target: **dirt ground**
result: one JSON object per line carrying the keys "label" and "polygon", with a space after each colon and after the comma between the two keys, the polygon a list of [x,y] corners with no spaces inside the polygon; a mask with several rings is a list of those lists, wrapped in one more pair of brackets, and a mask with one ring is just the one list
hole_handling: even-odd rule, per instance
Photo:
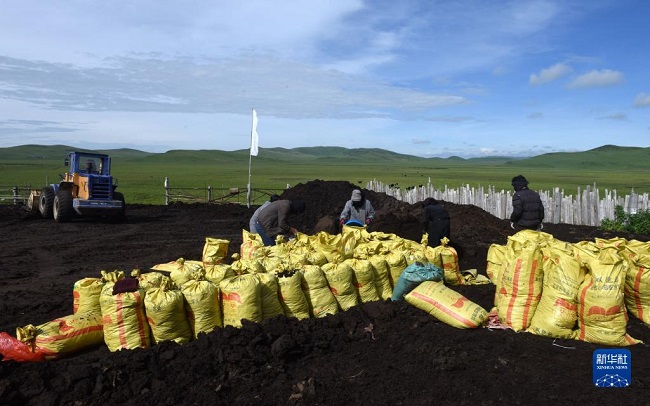
{"label": "dirt ground", "polygon": [[[464,330],[451,327],[402,301],[366,303],[327,318],[298,321],[280,316],[258,324],[246,322],[242,329],[220,328],[186,344],[164,343],[145,350],[111,352],[104,346],[64,359],[39,363],[0,362],[0,404],[5,405],[326,405],[483,405],[527,404],[584,405],[602,404],[649,405],[650,393],[650,328],[630,315],[628,334],[647,343],[628,347],[632,354],[632,385],[627,388],[596,388],[592,382],[592,353],[603,346],[572,340],[559,340],[506,330]],[[72,313],[72,286],[79,278],[100,276],[100,271],[142,269],[180,258],[200,260],[206,236],[230,240],[230,254],[237,252],[253,209],[234,205],[174,204],[169,206],[130,205],[125,223],[116,224],[85,219],[63,224],[42,219],[15,206],[0,206],[0,332],[15,334],[16,327],[41,324]],[[476,207],[445,203],[452,220],[452,242],[458,251],[461,270],[475,268],[485,275],[487,251],[491,243],[504,244],[514,232],[507,223]],[[334,222],[355,185],[345,182],[327,182],[315,180],[284,191],[283,198],[304,197],[308,211],[296,218],[295,227],[308,234],[323,230],[335,233]],[[378,211],[369,231],[381,231],[420,241],[422,208],[368,190],[367,195]],[[563,242],[576,242],[617,236],[647,241],[650,236],[605,233],[593,227],[545,224],[544,230]],[[493,304],[494,285],[479,285],[454,288],[489,311]]]}

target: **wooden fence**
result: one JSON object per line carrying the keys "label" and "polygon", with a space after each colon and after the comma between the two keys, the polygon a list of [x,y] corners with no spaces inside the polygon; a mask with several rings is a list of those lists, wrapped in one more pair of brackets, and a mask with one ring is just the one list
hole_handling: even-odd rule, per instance
{"label": "wooden fence", "polygon": [[[248,204],[248,188],[240,188],[236,187],[228,188],[213,188],[212,186],[202,187],[172,187],[168,178],[166,177],[164,182],[165,194],[165,204],[168,205],[173,201],[215,203],[221,204],[225,203]],[[269,199],[272,194],[281,194],[284,189],[266,189],[252,188],[250,202],[256,205],[260,205]]]}
{"label": "wooden fence", "polygon": [[[619,196],[615,190],[605,190],[603,198],[595,184],[582,189],[578,188],[576,195],[565,194],[564,190],[555,187],[553,191],[538,191],[545,207],[545,218],[544,222],[594,226],[599,226],[604,219],[615,219],[615,206],[622,206],[626,213],[635,214],[640,210],[648,210],[650,206],[648,193],[635,194],[633,188],[630,195]],[[481,187],[471,187],[467,185],[455,189],[449,188],[445,185],[443,189],[437,189],[431,184],[411,188],[404,190],[373,180],[366,185],[366,189],[384,193],[398,199],[412,204],[430,197],[456,204],[474,205],[501,219],[508,219],[512,210],[512,191],[496,190],[493,186]]]}
{"label": "wooden fence", "polygon": [[6,186],[0,185],[0,204],[24,204],[27,200],[32,189],[31,185],[18,186],[14,185]]}

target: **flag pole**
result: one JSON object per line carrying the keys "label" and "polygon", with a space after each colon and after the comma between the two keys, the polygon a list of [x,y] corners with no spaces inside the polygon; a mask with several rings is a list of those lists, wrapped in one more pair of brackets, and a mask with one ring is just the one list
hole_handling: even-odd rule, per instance
{"label": "flag pole", "polygon": [[255,109],[252,109],[251,137],[249,153],[249,171],[248,175],[247,196],[247,207],[250,208],[251,204],[251,197],[252,191],[251,186],[252,170],[251,172],[252,162],[252,157],[253,155],[257,156],[258,150],[258,139],[256,127],[257,125],[257,119]]}
{"label": "flag pole", "polygon": [[247,207],[250,208],[251,204],[251,172],[252,158],[252,154],[249,154],[249,169],[248,176],[247,195]]}

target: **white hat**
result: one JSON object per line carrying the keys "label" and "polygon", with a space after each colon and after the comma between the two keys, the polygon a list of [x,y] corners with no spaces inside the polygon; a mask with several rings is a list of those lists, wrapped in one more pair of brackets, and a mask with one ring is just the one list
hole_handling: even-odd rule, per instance
{"label": "white hat", "polygon": [[354,202],[358,202],[362,200],[362,194],[360,190],[354,190],[352,193],[351,200]]}

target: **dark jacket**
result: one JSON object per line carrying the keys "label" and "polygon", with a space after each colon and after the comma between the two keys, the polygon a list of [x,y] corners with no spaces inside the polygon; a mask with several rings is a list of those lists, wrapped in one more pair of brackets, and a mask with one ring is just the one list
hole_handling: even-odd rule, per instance
{"label": "dark jacket", "polygon": [[450,238],[450,218],[449,214],[442,204],[438,203],[426,205],[424,211],[424,215],[423,228],[426,233],[428,233],[428,244],[431,248],[440,245],[440,240],[445,237]]}
{"label": "dark jacket", "polygon": [[544,206],[538,193],[525,187],[515,192],[512,198],[512,202],[513,210],[510,217],[510,221],[523,228],[532,229],[537,229],[544,218]]}

